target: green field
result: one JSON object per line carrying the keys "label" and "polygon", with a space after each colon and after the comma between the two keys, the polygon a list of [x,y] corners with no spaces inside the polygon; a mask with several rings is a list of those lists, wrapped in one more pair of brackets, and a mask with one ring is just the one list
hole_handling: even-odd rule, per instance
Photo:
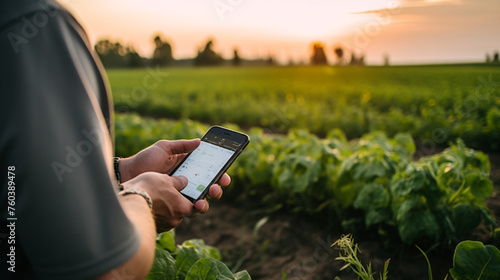
{"label": "green field", "polygon": [[[488,211],[484,200],[493,193],[493,185],[489,178],[490,163],[487,156],[483,153],[468,149],[460,140],[449,149],[437,154],[417,160],[413,159],[416,148],[410,134],[398,133],[391,139],[380,132],[369,133],[359,139],[348,141],[340,130],[332,130],[324,140],[301,129],[293,129],[286,135],[274,135],[263,133],[261,129],[253,129],[249,131],[251,142],[229,171],[238,188],[235,192],[230,191],[226,194],[247,201],[255,201],[255,207],[272,211],[284,210],[295,215],[319,215],[328,219],[322,222],[327,226],[342,224],[343,229],[352,233],[359,233],[374,227],[383,238],[391,237],[394,244],[401,242],[408,244],[418,241],[433,246],[459,241],[463,236],[471,232],[482,220],[494,226],[495,221]],[[134,115],[117,114],[116,126],[117,156],[129,156],[160,139],[200,138],[209,126],[187,120],[177,121],[155,120]]]}
{"label": "green field", "polygon": [[[492,238],[499,235],[496,218],[485,202],[493,193],[495,188],[490,177],[490,161],[485,153],[470,149],[470,147],[496,153],[500,148],[500,67],[466,66],[376,67],[175,68],[108,71],[116,108],[116,155],[129,156],[160,139],[199,138],[211,124],[220,124],[249,133],[252,141],[229,171],[236,189],[227,188],[224,200],[250,202],[252,212],[292,215],[316,221],[329,230],[351,233],[355,236],[377,236],[379,243],[392,252],[411,250],[415,244],[426,250],[445,250],[463,240],[480,227]],[[174,255],[193,246],[184,244],[169,251]],[[432,149],[449,145],[449,149]],[[206,245],[199,243],[201,253]]]}
{"label": "green field", "polygon": [[173,68],[108,71],[117,111],[127,112],[134,111],[142,115],[175,119],[188,118],[210,124],[219,123],[234,123],[244,127],[261,127],[272,133],[285,133],[291,128],[304,128],[317,135],[324,136],[333,129],[340,128],[350,140],[371,131],[380,130],[391,136],[399,132],[409,132],[417,140],[429,146],[445,145],[459,137],[470,147],[496,151],[500,149],[500,67],[471,66],[378,67],[306,67],[234,68]]}

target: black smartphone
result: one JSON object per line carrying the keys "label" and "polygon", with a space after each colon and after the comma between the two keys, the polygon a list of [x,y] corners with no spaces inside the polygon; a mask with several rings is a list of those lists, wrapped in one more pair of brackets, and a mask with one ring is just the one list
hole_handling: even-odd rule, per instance
{"label": "black smartphone", "polygon": [[212,126],[201,139],[200,145],[196,149],[186,156],[182,162],[176,167],[170,175],[173,176],[178,176],[182,175],[188,178],[188,185],[180,193],[193,203],[199,200],[205,198],[211,185],[217,182],[247,145],[250,141],[249,137],[245,134],[218,126]]}

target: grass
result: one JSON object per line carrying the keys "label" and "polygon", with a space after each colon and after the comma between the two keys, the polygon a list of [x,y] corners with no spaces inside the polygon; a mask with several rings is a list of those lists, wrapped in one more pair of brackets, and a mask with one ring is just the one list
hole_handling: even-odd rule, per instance
{"label": "grass", "polygon": [[[485,148],[484,142],[500,142],[498,129],[487,122],[487,115],[495,108],[500,107],[500,67],[470,65],[460,66],[440,66],[356,67],[257,67],[235,68],[228,67],[212,68],[175,68],[124,70],[116,69],[108,71],[117,111],[134,111],[143,115],[171,118],[188,118],[211,124],[216,124],[232,122],[245,127],[258,126],[276,133],[283,133],[294,127],[306,128],[316,134],[323,135],[335,128],[341,128],[350,139],[374,130],[383,130],[390,136],[400,132],[410,132],[414,137],[423,141],[428,140],[441,144],[459,137],[465,138],[467,145]],[[494,123],[500,114],[495,111],[491,115]],[[487,147],[496,151],[500,147]]]}

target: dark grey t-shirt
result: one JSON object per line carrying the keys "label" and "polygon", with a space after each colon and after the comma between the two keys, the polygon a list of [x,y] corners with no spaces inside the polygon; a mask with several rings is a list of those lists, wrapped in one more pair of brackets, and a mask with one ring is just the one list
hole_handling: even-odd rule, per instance
{"label": "dark grey t-shirt", "polygon": [[36,0],[0,1],[0,217],[0,279],[86,279],[106,272],[129,259],[136,251],[140,243],[139,235],[121,207],[117,198],[112,162],[112,114],[107,89],[100,68],[94,59],[88,40],[82,28],[70,14],[53,2]]}

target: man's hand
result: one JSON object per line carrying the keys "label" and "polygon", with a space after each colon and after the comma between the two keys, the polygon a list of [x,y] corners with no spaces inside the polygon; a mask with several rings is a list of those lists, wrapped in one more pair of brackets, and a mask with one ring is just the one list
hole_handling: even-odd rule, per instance
{"label": "man's hand", "polygon": [[146,172],[123,184],[124,189],[132,189],[144,191],[149,194],[153,201],[153,212],[158,232],[168,230],[180,224],[183,218],[191,214],[193,209],[193,204],[178,192],[181,190],[187,185],[187,179],[184,177],[172,177],[164,174],[153,172]]}
{"label": "man's hand", "polygon": [[[187,178],[183,177],[172,177],[167,175],[183,160],[186,155],[198,147],[200,143],[199,139],[192,140],[183,140],[173,141],[161,140],[132,157],[121,159],[119,165],[123,183],[125,189],[131,188],[146,191],[152,198],[154,207],[153,212],[156,218],[157,230],[164,231],[176,226],[180,223],[185,216],[193,217],[208,211],[209,205],[206,199],[197,201],[194,205],[178,192],[187,185]],[[223,192],[221,186],[226,186],[230,184],[231,180],[227,174],[223,174],[218,183],[211,186],[208,193],[207,197],[217,200],[221,197]]]}
{"label": "man's hand", "polygon": [[122,182],[125,182],[137,176],[142,173],[150,171],[157,172],[165,174],[169,174],[178,163],[189,153],[198,147],[200,143],[200,139],[194,139],[192,140],[181,140],[173,141],[161,140],[149,147],[141,151],[134,156],[127,158],[121,159],[119,166]]}
{"label": "man's hand", "polygon": [[[158,232],[162,232],[167,231],[174,227],[178,226],[186,216],[193,217],[208,211],[209,205],[206,199],[197,201],[194,205],[179,192],[187,185],[188,181],[186,177],[182,176],[177,177],[153,172],[146,172],[123,184],[124,189],[132,189],[144,191],[149,194],[153,202],[153,212]],[[212,185],[209,190],[209,197],[215,199],[219,199],[222,194],[222,189],[217,185]],[[225,174],[220,180],[220,185],[228,185],[230,182],[229,175]]]}
{"label": "man's hand", "polygon": [[[198,147],[200,143],[200,139],[194,139],[192,140],[173,140],[175,141],[162,140],[158,141],[152,145],[144,149],[132,157],[120,159],[119,169],[121,174],[122,182],[126,182],[131,179],[145,172],[156,172],[165,174],[169,174],[184,158],[189,153]],[[225,173],[219,180],[220,187],[219,185],[212,185],[207,196],[211,199],[219,200],[222,195],[222,189],[220,186],[224,187],[229,185],[231,181],[230,177]],[[205,213],[208,209],[208,203],[205,205],[198,201],[195,206],[195,210],[200,213]]]}

